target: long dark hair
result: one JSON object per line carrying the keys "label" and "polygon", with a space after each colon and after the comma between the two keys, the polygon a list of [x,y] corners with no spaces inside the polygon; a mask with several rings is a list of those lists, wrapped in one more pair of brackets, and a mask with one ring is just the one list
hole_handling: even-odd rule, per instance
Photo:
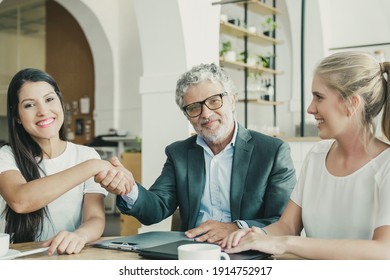
{"label": "long dark hair", "polygon": [[[12,149],[17,166],[27,182],[40,178],[39,165],[43,158],[43,153],[40,147],[26,131],[22,125],[18,123],[19,117],[18,105],[19,103],[19,94],[22,87],[26,82],[45,82],[51,85],[59,98],[64,111],[64,104],[62,96],[56,81],[48,74],[41,70],[30,68],[26,68],[15,74],[9,85],[7,95],[7,114],[9,138],[9,144]],[[7,205],[4,211],[6,221],[5,232],[10,234],[12,243],[35,241],[40,235],[43,228],[43,220],[48,214],[47,206],[33,212],[25,214],[17,213]],[[66,136],[64,124],[62,124],[59,133],[59,138],[66,141]]]}

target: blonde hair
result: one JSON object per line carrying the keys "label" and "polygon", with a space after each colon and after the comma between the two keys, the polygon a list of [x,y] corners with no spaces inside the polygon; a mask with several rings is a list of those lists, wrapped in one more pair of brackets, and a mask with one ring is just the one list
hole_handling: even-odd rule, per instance
{"label": "blonde hair", "polygon": [[362,128],[368,133],[375,134],[375,125],[374,120],[383,108],[382,125],[382,129],[385,136],[390,140],[390,103],[389,92],[388,75],[390,72],[390,62],[379,63],[372,55],[364,52],[354,51],[347,51],[333,54],[323,59],[316,68],[315,75],[319,76],[326,86],[339,92],[344,101],[351,102],[353,96],[360,96],[363,102],[363,107],[361,119]]}

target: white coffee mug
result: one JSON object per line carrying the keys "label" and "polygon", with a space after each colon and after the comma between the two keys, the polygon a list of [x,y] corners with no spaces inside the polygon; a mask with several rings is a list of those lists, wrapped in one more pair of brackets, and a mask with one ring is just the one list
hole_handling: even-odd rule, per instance
{"label": "white coffee mug", "polygon": [[0,233],[0,257],[6,255],[9,249],[10,238],[9,234],[4,233]]}
{"label": "white coffee mug", "polygon": [[221,252],[221,247],[215,244],[197,243],[199,244],[188,244],[182,245],[178,247],[178,259],[181,260],[220,260],[221,258],[225,260],[231,260],[228,254],[224,252]]}

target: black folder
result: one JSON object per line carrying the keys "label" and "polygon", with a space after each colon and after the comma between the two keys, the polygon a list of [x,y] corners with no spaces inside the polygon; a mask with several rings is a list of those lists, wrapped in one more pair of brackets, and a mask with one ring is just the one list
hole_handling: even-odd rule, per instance
{"label": "black folder", "polygon": [[[125,251],[136,252],[141,256],[148,259],[169,260],[178,260],[178,246],[185,244],[197,243],[194,239],[190,239],[185,236],[184,232],[170,231],[152,231],[144,233],[106,240],[96,242],[92,244],[95,247],[107,249],[121,250]],[[257,251],[247,251],[242,253],[229,254],[231,260],[267,259],[271,255]]]}

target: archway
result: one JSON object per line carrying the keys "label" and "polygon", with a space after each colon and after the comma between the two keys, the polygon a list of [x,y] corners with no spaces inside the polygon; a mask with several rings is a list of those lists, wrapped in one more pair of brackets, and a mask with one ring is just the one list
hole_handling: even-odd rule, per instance
{"label": "archway", "polygon": [[107,93],[115,93],[114,64],[112,50],[105,32],[100,21],[88,6],[87,6],[81,1],[77,1],[55,0],[70,12],[80,25],[89,43],[94,61],[95,83],[95,112],[94,116],[95,122],[95,134],[106,133],[107,122],[114,124],[113,114],[100,114],[100,112],[114,111],[113,97],[107,99]]}

